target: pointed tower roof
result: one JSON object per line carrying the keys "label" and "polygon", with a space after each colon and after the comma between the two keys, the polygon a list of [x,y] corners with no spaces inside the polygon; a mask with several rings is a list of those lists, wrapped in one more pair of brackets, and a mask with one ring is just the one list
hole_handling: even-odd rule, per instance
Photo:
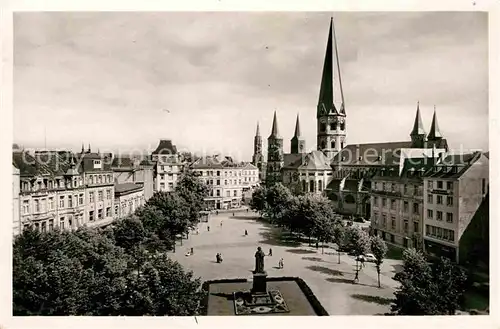
{"label": "pointed tower roof", "polygon": [[434,108],[434,112],[430,130],[428,137],[429,140],[433,140],[441,138],[443,138],[443,136],[441,132],[438,124],[436,110],[435,105]]}
{"label": "pointed tower roof", "polygon": [[256,135],[254,136],[259,137],[260,137],[260,131],[259,122],[257,122]]}
{"label": "pointed tower roof", "polygon": [[89,146],[87,152],[87,153],[91,153],[91,146],[89,142]]}
{"label": "pointed tower roof", "polygon": [[299,137],[301,136],[300,125],[299,118],[299,114],[297,114],[295,130],[294,137]]}
{"label": "pointed tower roof", "polygon": [[82,147],[81,152],[83,155],[84,151],[84,143],[82,143]]}
{"label": "pointed tower roof", "polygon": [[417,110],[413,128],[410,135],[425,135],[425,131],[424,129],[422,120],[419,107],[419,102],[417,102]]}
{"label": "pointed tower roof", "polygon": [[336,36],[334,24],[332,16],[330,24],[327,44],[323,68],[320,92],[318,103],[318,112],[323,106],[328,112],[331,110],[338,112],[334,104],[333,79],[334,72],[333,53],[335,50],[335,55],[338,74],[338,80],[340,89],[341,99],[340,113],[345,115],[344,100],[341,78]]}
{"label": "pointed tower roof", "polygon": [[271,134],[269,137],[270,138],[281,138],[279,134],[277,119],[277,115],[275,110],[274,115]]}
{"label": "pointed tower roof", "polygon": [[330,24],[328,35],[328,39],[327,44],[325,57],[323,67],[322,78],[321,82],[319,98],[318,102],[318,106],[324,106],[328,111],[332,106],[334,109],[333,100],[333,40],[332,31],[333,23],[333,19],[332,17]]}

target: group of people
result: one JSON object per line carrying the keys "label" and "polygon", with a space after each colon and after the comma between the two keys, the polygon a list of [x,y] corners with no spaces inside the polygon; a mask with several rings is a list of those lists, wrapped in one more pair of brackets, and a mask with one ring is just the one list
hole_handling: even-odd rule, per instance
{"label": "group of people", "polygon": [[[284,263],[284,262],[283,258],[280,258],[279,262],[278,260],[278,267],[279,269],[283,269]],[[272,248],[269,248],[268,256],[272,256],[273,255],[272,250]]]}
{"label": "group of people", "polygon": [[222,263],[223,259],[221,253],[217,253],[216,256],[216,262],[218,263]]}

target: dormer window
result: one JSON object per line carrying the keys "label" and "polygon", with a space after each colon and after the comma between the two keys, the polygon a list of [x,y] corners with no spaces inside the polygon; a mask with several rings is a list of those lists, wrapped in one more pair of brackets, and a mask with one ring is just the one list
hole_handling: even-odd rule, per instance
{"label": "dormer window", "polygon": [[326,130],[326,124],[322,123],[320,125],[320,130],[321,132],[325,132]]}
{"label": "dormer window", "polygon": [[333,123],[331,123],[330,126],[330,130],[334,131],[337,130],[337,123],[335,122]]}
{"label": "dormer window", "polygon": [[345,123],[342,122],[340,125],[340,130],[343,130],[341,131],[345,130]]}

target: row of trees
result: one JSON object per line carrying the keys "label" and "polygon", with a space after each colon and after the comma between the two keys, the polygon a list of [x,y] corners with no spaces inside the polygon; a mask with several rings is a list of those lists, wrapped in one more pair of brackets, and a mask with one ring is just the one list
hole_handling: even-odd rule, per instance
{"label": "row of trees", "polygon": [[197,315],[203,294],[200,290],[200,278],[194,278],[192,272],[185,272],[180,264],[169,259],[164,252],[175,247],[175,235],[186,233],[198,220],[199,213],[203,205],[203,199],[207,192],[206,187],[190,172],[182,176],[174,193],[157,193],[132,216],[118,221],[104,229],[90,229],[84,228],[71,232],[56,231],[44,233],[28,229],[15,239],[13,247],[13,315]]}
{"label": "row of trees", "polygon": [[[272,223],[287,228],[292,232],[301,233],[322,242],[335,242],[338,247],[338,260],[340,264],[340,249],[351,251],[357,256],[372,252],[377,259],[376,266],[379,277],[379,287],[380,285],[380,268],[388,248],[380,237],[370,237],[368,233],[356,226],[345,225],[340,216],[336,215],[329,200],[323,197],[309,194],[296,196],[280,183],[268,188],[260,187],[253,191],[250,207]],[[356,279],[358,278],[360,267],[356,266]]]}
{"label": "row of trees", "polygon": [[[375,264],[378,276],[378,284],[380,288],[380,279],[381,267],[386,256],[388,248],[384,240],[378,236],[370,236],[368,232],[355,225],[344,224],[334,212],[328,200],[324,198],[310,195],[294,196],[287,188],[279,183],[269,188],[261,187],[256,189],[253,193],[250,207],[272,223],[287,228],[291,231],[301,233],[325,242],[336,242],[338,249],[338,263],[340,263],[340,250],[352,252],[356,257],[371,252],[376,259]],[[456,309],[462,304],[467,280],[466,274],[460,267],[446,259],[442,258],[432,263],[428,262],[422,253],[413,249],[408,249],[403,254],[403,270],[396,274],[394,279],[401,284],[395,293],[395,298],[391,308],[392,314],[403,315],[443,315],[454,314]],[[355,283],[359,277],[359,272],[361,268],[356,260],[356,270]]]}

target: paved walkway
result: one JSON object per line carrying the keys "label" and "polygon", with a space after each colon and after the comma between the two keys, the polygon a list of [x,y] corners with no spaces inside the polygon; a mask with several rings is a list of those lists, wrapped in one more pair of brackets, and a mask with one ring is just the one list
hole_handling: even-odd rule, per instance
{"label": "paved walkway", "polygon": [[[265,257],[265,268],[269,276],[298,276],[305,280],[330,315],[367,315],[380,314],[390,311],[390,301],[397,283],[391,279],[400,262],[388,260],[383,264],[381,279],[382,288],[377,287],[377,274],[374,264],[368,263],[360,273],[358,284],[353,284],[355,261],[351,256],[341,255],[339,265],[337,253],[332,248],[319,249],[303,244],[282,243],[278,238],[279,230],[257,219],[253,212],[239,211],[233,218],[232,213],[222,213],[211,215],[208,222],[199,224],[200,235],[190,234],[189,239],[177,244],[176,252],[168,255],[192,271],[203,280],[230,278],[252,278],[255,260],[254,256],[257,246],[261,246],[266,255],[271,247],[274,255]],[[277,269],[279,258],[284,258],[284,269]],[[216,253],[222,253],[223,263],[216,263]],[[192,246],[194,254],[190,256],[185,255]],[[246,229],[249,236],[243,235]]]}

